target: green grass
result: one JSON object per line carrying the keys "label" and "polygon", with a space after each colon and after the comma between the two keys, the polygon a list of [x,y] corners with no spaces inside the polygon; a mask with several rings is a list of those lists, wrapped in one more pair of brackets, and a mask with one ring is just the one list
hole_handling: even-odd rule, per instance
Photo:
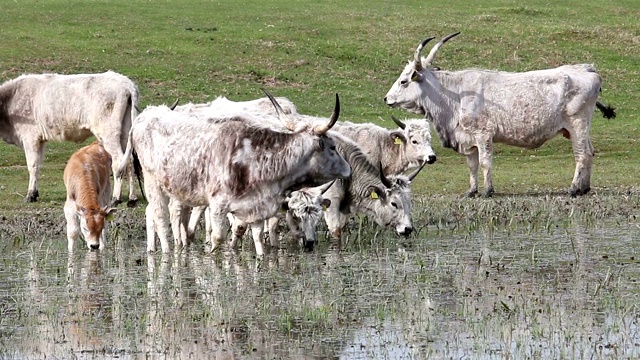
{"label": "green grass", "polygon": [[[381,101],[420,41],[427,36],[442,36],[459,30],[463,33],[442,48],[435,63],[443,69],[481,68],[520,71],[551,67],[569,63],[593,62],[604,78],[602,98],[618,108],[618,118],[609,122],[595,114],[591,134],[597,151],[591,187],[602,188],[637,185],[639,124],[637,95],[640,83],[640,3],[636,1],[565,1],[552,3],[540,0],[526,2],[493,0],[477,3],[455,0],[445,2],[325,1],[183,1],[177,2],[52,0],[7,2],[2,5],[3,40],[0,44],[0,81],[5,81],[26,73],[81,73],[113,70],[127,75],[140,86],[142,105],[172,102],[177,97],[183,102],[204,102],[223,94],[233,100],[246,100],[262,96],[261,87],[269,89],[274,95],[290,97],[301,113],[329,116],[334,92],[341,94],[343,121],[372,122],[391,128],[390,115],[412,116],[402,110],[390,109]],[[558,138],[533,151],[497,145],[495,157],[494,185],[498,194],[520,194],[564,191],[570,184],[575,166],[569,140]],[[26,192],[28,178],[22,150],[1,142],[0,147],[0,209],[14,209],[56,205],[64,200],[62,173],[66,159],[81,145],[70,143],[48,143],[40,184],[41,204],[25,205],[19,203]],[[441,148],[435,138],[438,162],[419,176],[413,192],[419,195],[460,194],[468,188],[468,171],[463,156]]]}

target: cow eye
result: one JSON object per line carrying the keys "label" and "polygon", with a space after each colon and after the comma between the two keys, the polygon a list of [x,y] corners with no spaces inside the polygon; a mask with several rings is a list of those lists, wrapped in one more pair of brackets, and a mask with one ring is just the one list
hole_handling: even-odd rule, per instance
{"label": "cow eye", "polygon": [[418,143],[418,141],[414,140],[412,140],[412,144],[413,144],[417,145]]}
{"label": "cow eye", "polygon": [[391,202],[392,207],[395,207],[393,208],[398,209],[398,207],[397,203],[393,202]]}
{"label": "cow eye", "polygon": [[330,149],[332,151],[336,151],[336,146],[331,146]]}
{"label": "cow eye", "polygon": [[402,85],[406,85],[408,82],[408,80],[404,79],[406,80],[403,80],[399,83]]}

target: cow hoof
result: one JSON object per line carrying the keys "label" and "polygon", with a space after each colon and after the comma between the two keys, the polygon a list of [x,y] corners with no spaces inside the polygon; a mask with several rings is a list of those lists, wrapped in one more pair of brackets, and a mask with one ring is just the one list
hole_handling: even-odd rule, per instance
{"label": "cow hoof", "polygon": [[590,187],[586,187],[585,189],[577,189],[571,188],[569,191],[570,197],[574,197],[583,195],[587,194],[590,190]]}
{"label": "cow hoof", "polygon": [[138,199],[129,199],[127,202],[127,207],[130,208],[135,208],[137,205]]}
{"label": "cow hoof", "polygon": [[493,188],[492,188],[488,190],[483,193],[483,196],[486,198],[491,198],[493,196],[494,192]]}
{"label": "cow hoof", "polygon": [[39,194],[38,190],[33,191],[35,192],[29,192],[25,198],[24,198],[23,202],[27,203],[36,202],[39,196]]}
{"label": "cow hoof", "polygon": [[109,206],[113,207],[117,207],[120,203],[121,205],[121,200],[117,198],[112,198],[111,201],[111,205]]}
{"label": "cow hoof", "polygon": [[477,195],[478,191],[476,190],[471,190],[467,191],[464,195],[464,196],[469,198],[473,198]]}
{"label": "cow hoof", "polygon": [[314,250],[315,242],[316,241],[305,241],[304,243],[304,247],[305,251],[310,252]]}

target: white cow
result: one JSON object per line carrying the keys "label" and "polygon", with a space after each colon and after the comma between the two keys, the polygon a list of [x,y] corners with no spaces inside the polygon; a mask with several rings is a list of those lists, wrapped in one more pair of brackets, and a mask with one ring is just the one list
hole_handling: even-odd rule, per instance
{"label": "white cow", "polygon": [[[317,186],[335,179],[351,176],[351,170],[348,164],[337,152],[332,139],[324,134],[337,122],[339,114],[339,103],[336,95],[336,107],[333,115],[328,123],[316,126],[297,121],[281,112],[280,119],[287,130],[279,131],[263,125],[264,119],[255,115],[245,113],[205,119],[199,116],[171,110],[165,106],[148,107],[135,120],[129,135],[125,159],[135,150],[138,156],[145,180],[144,186],[149,202],[147,209],[147,250],[155,251],[155,233],[160,239],[163,252],[169,252],[167,215],[169,198],[173,198],[176,210],[172,212],[171,224],[174,228],[174,237],[185,231],[176,232],[175,228],[186,226],[180,212],[186,207],[208,205],[210,210],[212,249],[217,249],[225,237],[227,227],[226,216],[229,212],[244,222],[264,226],[260,221],[272,216],[278,211],[287,191],[293,191],[306,186]],[[260,256],[263,252],[261,237],[256,242],[256,251]],[[120,171],[124,169],[126,162],[121,162]]]}
{"label": "white cow", "polygon": [[484,173],[484,196],[491,196],[494,192],[491,175],[493,143],[497,142],[527,148],[537,148],[560,133],[571,140],[576,164],[575,174],[569,192],[571,196],[581,195],[590,191],[590,179],[594,149],[589,136],[591,120],[596,106],[608,119],[615,116],[614,110],[598,101],[602,80],[592,64],[565,65],[557,68],[517,73],[482,70],[442,71],[431,66],[436,52],[448,40],[459,33],[447,36],[434,46],[426,58],[421,57],[422,49],[431,38],[426,39],[419,44],[414,55],[383,100],[390,106],[402,108],[411,112],[424,115],[432,121],[443,145],[467,156],[467,162],[471,172],[468,196],[474,196],[478,192],[477,177],[478,167],[482,166]]}
{"label": "white cow", "polygon": [[[139,93],[135,83],[123,75],[109,71],[101,74],[78,74],[74,75],[42,74],[23,75],[0,85],[0,138],[10,144],[16,145],[24,150],[29,173],[29,185],[25,201],[34,202],[38,197],[38,176],[44,153],[44,146],[47,141],[67,141],[82,142],[92,135],[96,136],[113,159],[113,172],[123,156],[126,139],[133,119],[137,113],[135,109],[138,103]],[[114,182],[113,201],[119,201],[122,187],[122,177],[117,177]],[[133,191],[133,177],[130,171],[129,201],[134,204],[137,199]]]}

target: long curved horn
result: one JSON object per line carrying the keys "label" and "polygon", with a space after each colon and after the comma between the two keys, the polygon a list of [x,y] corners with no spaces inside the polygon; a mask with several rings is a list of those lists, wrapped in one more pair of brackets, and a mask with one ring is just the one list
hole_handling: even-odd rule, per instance
{"label": "long curved horn", "polygon": [[385,187],[390,188],[393,186],[393,183],[384,175],[382,163],[380,161],[379,165],[380,179],[382,183]]}
{"label": "long curved horn", "polygon": [[279,119],[285,128],[291,131],[295,131],[296,127],[296,122],[290,117],[286,114],[280,105],[272,95],[263,88],[260,88],[266,95],[275,107],[276,113]]}
{"label": "long curved horn", "polygon": [[426,63],[428,67],[429,66],[431,65],[435,57],[436,53],[443,44],[450,39],[461,33],[457,32],[446,36],[437,43],[431,50],[426,59]]}
{"label": "long curved horn", "polygon": [[409,181],[411,182],[421,171],[425,166],[427,164],[426,160],[418,169],[409,175],[408,176]]}
{"label": "long curved horn", "polygon": [[336,180],[334,178],[334,180],[322,186],[320,189],[321,190],[320,195],[322,195],[334,184]]}
{"label": "long curved horn", "polygon": [[320,135],[324,134],[325,133],[333,127],[337,121],[339,117],[340,111],[340,103],[338,94],[336,92],[336,100],[334,109],[330,119],[328,123],[327,124],[315,126],[313,130],[315,134]]}
{"label": "long curved horn", "polygon": [[424,47],[427,43],[435,38],[436,37],[431,37],[424,39],[418,46],[415,52],[414,57],[414,69],[417,71],[421,71],[422,69],[421,53]]}
{"label": "long curved horn", "polygon": [[174,110],[178,104],[179,100],[179,98],[177,98],[173,104],[169,107],[170,110]]}
{"label": "long curved horn", "polygon": [[402,129],[404,130],[406,128],[406,124],[405,124],[395,117],[396,116],[391,115],[391,119]]}

